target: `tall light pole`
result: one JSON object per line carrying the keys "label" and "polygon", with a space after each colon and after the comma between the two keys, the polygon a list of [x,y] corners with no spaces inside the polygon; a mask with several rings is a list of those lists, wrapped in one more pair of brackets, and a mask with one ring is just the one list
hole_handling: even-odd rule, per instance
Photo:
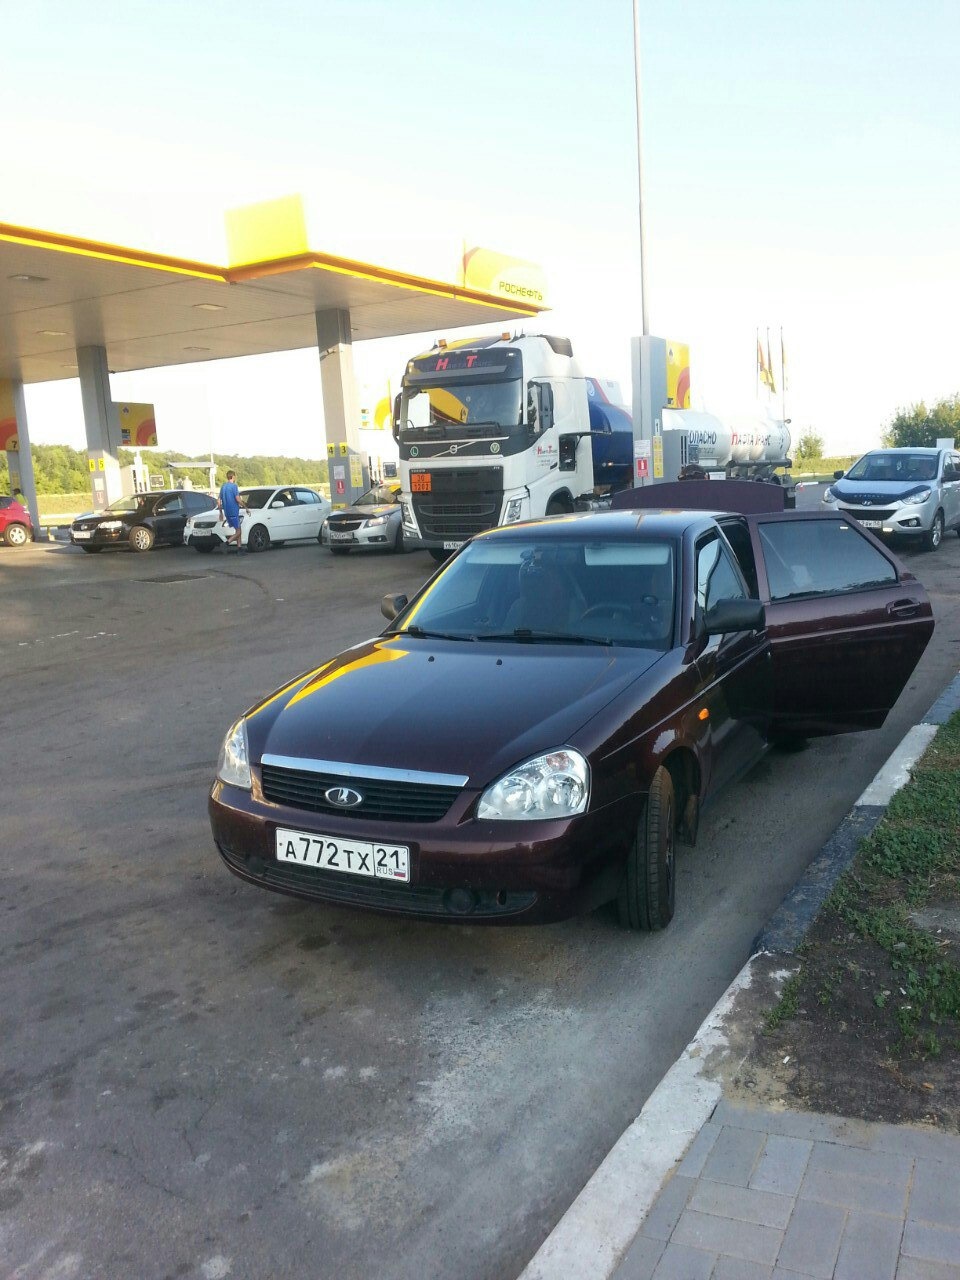
{"label": "tall light pole", "polygon": [[644,189],[642,149],[641,74],[639,14],[639,0],[633,0],[633,19],[634,41],[636,116],[639,231],[641,286],[642,332],[645,337],[649,334],[649,330],[646,291],[646,253],[643,193]]}

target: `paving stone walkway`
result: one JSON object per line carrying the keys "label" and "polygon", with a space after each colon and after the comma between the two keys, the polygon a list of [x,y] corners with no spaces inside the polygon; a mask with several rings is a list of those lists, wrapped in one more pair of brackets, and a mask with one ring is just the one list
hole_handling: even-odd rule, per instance
{"label": "paving stone walkway", "polygon": [[809,1113],[741,1107],[723,1099],[665,1185],[614,1275],[615,1280],[960,1280],[960,1137],[915,1127],[875,1124]]}

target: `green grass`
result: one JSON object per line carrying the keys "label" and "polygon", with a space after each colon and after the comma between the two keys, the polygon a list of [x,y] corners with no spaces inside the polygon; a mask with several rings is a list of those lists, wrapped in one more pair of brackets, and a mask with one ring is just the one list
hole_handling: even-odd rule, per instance
{"label": "green grass", "polygon": [[841,877],[825,904],[818,922],[818,941],[805,944],[803,964],[818,975],[811,991],[804,986],[805,968],[788,983],[778,1005],[766,1016],[765,1029],[770,1032],[795,1013],[801,1001],[809,999],[828,1007],[846,977],[864,978],[854,959],[846,959],[843,966],[824,967],[839,938],[849,954],[859,939],[878,948],[883,957],[870,979],[873,984],[872,1007],[886,1023],[894,1049],[921,1057],[938,1057],[946,1040],[956,1042],[960,1026],[960,968],[943,939],[917,926],[910,914],[930,901],[960,906],[960,711],[940,730],[903,788],[893,797],[883,819],[861,845],[852,868]]}

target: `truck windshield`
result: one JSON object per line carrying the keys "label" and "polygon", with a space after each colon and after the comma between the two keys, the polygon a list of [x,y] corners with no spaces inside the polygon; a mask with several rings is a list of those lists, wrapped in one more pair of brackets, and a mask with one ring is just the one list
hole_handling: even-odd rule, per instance
{"label": "truck windshield", "polygon": [[478,425],[493,425],[507,432],[520,426],[522,422],[521,384],[519,380],[489,382],[471,381],[465,385],[421,386],[405,388],[402,397],[400,415],[400,435],[402,440],[413,441],[426,435],[451,435]]}

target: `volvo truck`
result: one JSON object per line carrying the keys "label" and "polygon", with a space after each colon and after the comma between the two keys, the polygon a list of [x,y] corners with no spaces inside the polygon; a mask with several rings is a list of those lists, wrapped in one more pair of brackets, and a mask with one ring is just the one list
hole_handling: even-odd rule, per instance
{"label": "volvo truck", "polygon": [[631,483],[633,441],[631,417],[608,399],[600,382],[585,378],[574,358],[570,340],[552,335],[501,335],[448,343],[441,341],[430,351],[407,362],[394,428],[399,449],[405,545],[425,548],[440,561],[476,532],[520,520],[562,514],[597,502]]}

